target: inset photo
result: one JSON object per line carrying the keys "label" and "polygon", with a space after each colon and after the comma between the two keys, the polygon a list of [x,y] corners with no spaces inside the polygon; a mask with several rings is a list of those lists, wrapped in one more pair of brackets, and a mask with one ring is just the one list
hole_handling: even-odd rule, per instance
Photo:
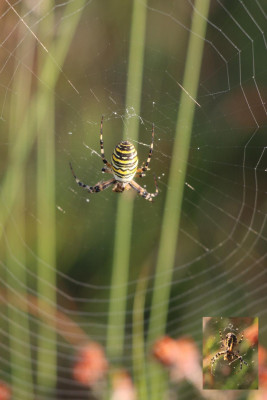
{"label": "inset photo", "polygon": [[258,317],[203,317],[203,389],[232,390],[258,389]]}

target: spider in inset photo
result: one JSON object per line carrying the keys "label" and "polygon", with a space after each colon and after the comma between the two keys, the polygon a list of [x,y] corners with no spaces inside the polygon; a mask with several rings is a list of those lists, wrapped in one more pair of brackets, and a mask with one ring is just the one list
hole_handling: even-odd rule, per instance
{"label": "spider in inset photo", "polygon": [[239,353],[239,349],[235,351],[236,346],[241,343],[243,339],[243,333],[239,341],[236,335],[234,333],[230,332],[226,334],[225,338],[223,338],[222,333],[220,330],[219,332],[221,340],[221,346],[224,350],[217,352],[213,358],[212,356],[211,363],[211,373],[213,373],[213,367],[215,362],[219,357],[223,355],[225,360],[229,362],[229,365],[233,363],[234,361],[239,360],[240,362],[240,370],[242,370],[243,364],[248,365],[248,364]]}
{"label": "spider in inset photo", "polygon": [[249,390],[258,388],[258,317],[220,317],[203,317],[203,389],[232,390]]}
{"label": "spider in inset photo", "polygon": [[102,160],[105,165],[102,169],[102,172],[113,174],[113,178],[103,182],[102,181],[93,186],[85,184],[78,179],[75,174],[71,164],[70,167],[77,184],[86,190],[90,193],[96,193],[105,190],[110,186],[114,185],[112,190],[115,192],[122,192],[132,188],[142,197],[151,202],[158,194],[158,185],[154,174],[155,189],[155,193],[149,193],[142,187],[133,180],[136,177],[144,177],[146,171],[148,171],[152,155],[154,139],[154,123],[152,129],[152,139],[148,156],[146,163],[138,169],[138,159],[137,152],[133,144],[128,141],[121,141],[115,148],[112,155],[110,164],[106,159],[104,153],[103,130],[103,117],[102,115],[100,131],[100,148]]}

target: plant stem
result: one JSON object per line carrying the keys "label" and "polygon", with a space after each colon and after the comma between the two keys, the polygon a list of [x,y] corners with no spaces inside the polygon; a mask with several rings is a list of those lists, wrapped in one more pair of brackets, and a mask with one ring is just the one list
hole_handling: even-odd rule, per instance
{"label": "plant stem", "polygon": [[[23,185],[23,166],[33,147],[36,137],[35,120],[34,116],[36,104],[39,100],[46,102],[42,98],[43,94],[36,93],[32,98],[32,100],[25,113],[25,117],[21,122],[21,133],[10,150],[10,160],[7,171],[3,179],[1,190],[1,199],[4,205],[8,205],[8,208],[4,207],[0,207],[0,239],[3,233],[3,230],[21,189]],[[43,67],[38,76],[40,82],[45,82],[48,88],[53,91],[61,73],[60,66],[64,63],[67,53],[84,6],[87,0],[75,0],[67,3],[61,24],[58,26],[57,35],[58,39],[48,48],[56,63],[46,53],[46,58]],[[46,111],[49,104],[45,104],[41,117],[44,124],[47,117]],[[17,185],[10,188],[9,183],[15,178]],[[71,20],[65,17],[72,15]],[[52,74],[51,63],[53,64],[53,72]]]}
{"label": "plant stem", "polygon": [[[119,358],[123,355],[125,314],[127,304],[127,287],[130,261],[131,239],[133,211],[133,199],[128,198],[127,201],[122,194],[118,198],[118,202],[114,248],[113,262],[111,284],[109,315],[107,337],[107,351],[110,358]],[[134,0],[133,5],[132,23],[131,28],[129,61],[127,87],[126,100],[126,108],[132,107],[136,116],[140,114],[141,95],[142,91],[143,69],[145,40],[146,22],[146,2],[142,1]],[[138,140],[139,118],[131,118],[129,121],[129,130],[131,133],[131,138],[134,142]],[[125,140],[128,132],[125,128],[123,136]]]}
{"label": "plant stem", "polygon": [[[14,300],[24,298],[26,294],[27,278],[26,257],[24,243],[26,233],[25,208],[25,198],[26,192],[23,186],[18,197],[12,214],[13,219],[9,221],[6,231],[6,235],[8,243],[6,280],[8,288],[7,294],[8,308],[8,326],[10,353],[10,359],[12,386],[12,391],[14,398],[19,398],[23,400],[34,400],[33,375],[31,361],[31,347],[29,322],[27,312],[18,311],[12,304]],[[25,110],[30,102],[30,97],[32,77],[28,70],[20,66],[14,78],[13,87],[14,93],[11,98],[10,107],[9,130],[10,143],[15,143],[20,135],[27,136],[27,132],[22,132],[20,124],[24,116]],[[29,65],[33,65],[34,57],[34,38],[31,37],[27,40],[23,41],[22,45],[17,49],[16,58],[19,59],[23,57],[25,62]],[[9,182],[10,186],[10,193],[18,186],[17,177],[13,176],[13,180]],[[21,167],[21,175],[24,183],[27,175],[26,170],[26,162]],[[20,27],[20,36],[24,36],[24,27]],[[28,57],[25,61],[25,53]]]}
{"label": "plant stem", "polygon": [[[168,307],[176,250],[180,219],[187,164],[194,113],[196,104],[185,91],[182,91],[180,104],[178,114],[168,185],[168,189],[164,211],[157,264],[154,285],[149,325],[148,346],[152,346],[156,339],[165,333],[168,313]],[[193,14],[183,82],[183,87],[190,93],[191,97],[196,98],[197,94],[202,59],[204,40],[206,29],[209,6],[209,0],[196,0]],[[151,368],[151,396],[154,400],[163,398],[163,393],[164,383],[161,378],[161,369],[152,363]]]}
{"label": "plant stem", "polygon": [[[41,303],[44,299],[48,299],[52,304],[56,304],[56,244],[55,201],[55,114],[54,93],[43,84],[39,82],[38,90],[39,100],[36,104],[35,115],[36,115],[37,141],[37,217],[40,222],[37,226],[37,241],[38,259],[37,288],[38,298]],[[37,384],[47,389],[54,387],[56,383],[57,369],[57,338],[56,331],[40,321],[38,329],[37,375]],[[49,42],[49,47],[53,40],[54,22],[54,14],[50,13],[45,19],[45,24],[39,23],[38,37],[42,42],[48,32],[50,32]],[[46,55],[41,47],[39,50],[39,64],[41,71]],[[47,8],[43,10],[46,14],[52,8],[53,4],[51,0],[47,0],[42,6]],[[47,73],[46,82],[54,73],[54,66],[51,61]],[[43,110],[45,106],[47,116],[46,121],[43,120]],[[47,269],[43,261],[44,261],[51,267]],[[51,315],[51,319],[55,319],[55,315]]]}
{"label": "plant stem", "polygon": [[148,398],[147,377],[147,364],[145,348],[144,318],[145,312],[145,308],[146,292],[149,280],[148,279],[151,272],[151,264],[150,259],[144,265],[138,280],[134,299],[133,312],[133,337],[132,341],[133,355],[133,363],[134,379],[138,394],[138,399],[144,400]]}

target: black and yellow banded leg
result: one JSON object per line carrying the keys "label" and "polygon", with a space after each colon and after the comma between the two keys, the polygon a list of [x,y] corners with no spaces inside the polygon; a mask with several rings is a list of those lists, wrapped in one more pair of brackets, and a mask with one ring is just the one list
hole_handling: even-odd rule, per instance
{"label": "black and yellow banded leg", "polygon": [[154,180],[156,188],[155,192],[153,193],[149,193],[143,188],[134,181],[132,180],[129,184],[132,188],[138,192],[138,194],[144,198],[149,201],[153,201],[153,200],[158,194],[158,185],[154,174]]}
{"label": "black and yellow banded leg", "polygon": [[152,132],[152,139],[151,143],[148,157],[146,162],[144,166],[144,167],[139,168],[136,173],[136,176],[140,177],[144,177],[145,176],[145,172],[149,169],[149,164],[151,160],[152,156],[154,141],[154,125],[153,123]]}
{"label": "black and yellow banded leg", "polygon": [[110,163],[106,160],[104,152],[104,148],[103,133],[103,122],[104,118],[103,114],[101,119],[100,134],[100,146],[101,156],[103,161],[105,165],[105,166],[102,170],[102,172],[112,172],[111,169],[112,168]]}
{"label": "black and yellow banded leg", "polygon": [[104,182],[100,182],[93,186],[92,186],[85,184],[79,180],[75,174],[71,164],[70,162],[70,167],[73,175],[77,184],[81,187],[88,191],[90,193],[94,193],[99,192],[104,190],[113,184],[117,183],[115,182],[117,181],[113,178],[109,180]]}

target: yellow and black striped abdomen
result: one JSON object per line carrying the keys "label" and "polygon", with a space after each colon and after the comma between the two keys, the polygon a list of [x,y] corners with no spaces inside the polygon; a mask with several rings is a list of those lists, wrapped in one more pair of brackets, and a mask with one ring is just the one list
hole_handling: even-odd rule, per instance
{"label": "yellow and black striped abdomen", "polygon": [[111,159],[112,168],[114,175],[115,179],[121,182],[126,183],[132,180],[135,174],[137,169],[138,161],[137,152],[135,148],[130,142],[126,141],[122,141],[116,146],[112,155],[112,161]]}

